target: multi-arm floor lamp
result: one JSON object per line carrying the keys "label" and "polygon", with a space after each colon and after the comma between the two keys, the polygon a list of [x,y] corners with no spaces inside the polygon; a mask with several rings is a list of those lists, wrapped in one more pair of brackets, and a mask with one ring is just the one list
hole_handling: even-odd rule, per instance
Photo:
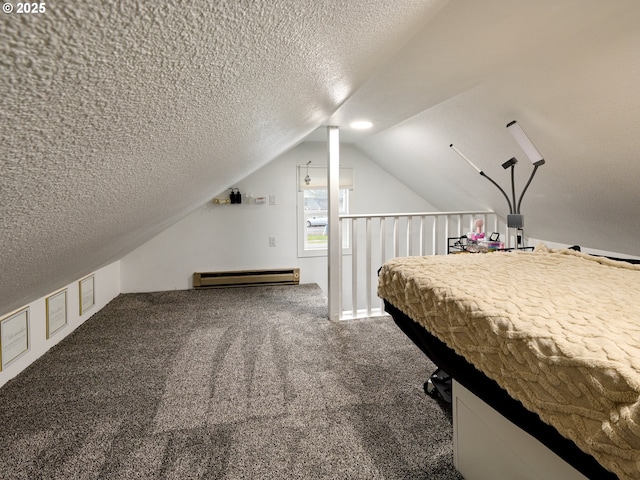
{"label": "multi-arm floor lamp", "polygon": [[534,166],[534,168],[518,200],[516,202],[514,171],[517,161],[515,156],[501,165],[505,169],[511,167],[511,188],[512,198],[510,199],[506,192],[492,179],[488,175],[472,162],[452,144],[450,146],[454,151],[481,175],[488,179],[491,183],[497,187],[506,199],[509,207],[509,213],[507,217],[507,224],[509,228],[523,229],[524,223],[523,215],[519,212],[523,198],[538,168],[546,162],[515,120],[506,126],[521,148],[525,153]]}

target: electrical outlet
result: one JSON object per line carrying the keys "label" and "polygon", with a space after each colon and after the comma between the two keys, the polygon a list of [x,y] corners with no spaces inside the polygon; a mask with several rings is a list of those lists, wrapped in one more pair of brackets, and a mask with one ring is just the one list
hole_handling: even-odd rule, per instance
{"label": "electrical outlet", "polygon": [[274,236],[270,236],[269,239],[269,246],[272,247],[276,247],[276,237]]}

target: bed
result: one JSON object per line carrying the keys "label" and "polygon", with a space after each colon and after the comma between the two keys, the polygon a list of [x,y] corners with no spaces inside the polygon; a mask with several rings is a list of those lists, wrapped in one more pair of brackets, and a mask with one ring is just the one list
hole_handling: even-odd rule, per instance
{"label": "bed", "polygon": [[552,250],[542,245],[533,252],[519,252],[396,258],[385,263],[379,271],[378,294],[398,325],[439,367],[518,426],[530,433],[589,478],[640,479],[640,296],[637,291],[640,280],[640,265],[593,256],[571,250]]}

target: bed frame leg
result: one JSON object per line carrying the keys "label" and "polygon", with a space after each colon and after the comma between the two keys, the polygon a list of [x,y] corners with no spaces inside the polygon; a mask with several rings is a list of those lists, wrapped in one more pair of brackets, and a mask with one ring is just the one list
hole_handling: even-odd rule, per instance
{"label": "bed frame leg", "polygon": [[439,367],[424,384],[424,389],[425,393],[435,398],[439,397],[448,403],[452,403],[452,380],[450,376]]}

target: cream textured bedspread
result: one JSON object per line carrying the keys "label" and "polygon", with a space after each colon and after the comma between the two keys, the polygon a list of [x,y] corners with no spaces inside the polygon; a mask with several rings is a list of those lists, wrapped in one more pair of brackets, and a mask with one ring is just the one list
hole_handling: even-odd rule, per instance
{"label": "cream textured bedspread", "polygon": [[640,479],[640,266],[591,256],[570,250],[552,250],[540,245],[533,254],[521,252],[396,258],[385,263],[380,271],[378,294],[417,322],[498,383],[529,410],[533,411],[622,479]]}

